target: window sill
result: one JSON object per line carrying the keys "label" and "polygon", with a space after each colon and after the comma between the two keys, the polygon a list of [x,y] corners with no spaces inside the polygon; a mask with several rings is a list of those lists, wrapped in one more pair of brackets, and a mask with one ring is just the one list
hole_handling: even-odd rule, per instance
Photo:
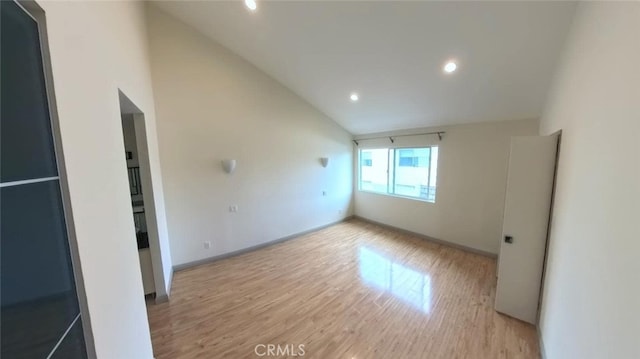
{"label": "window sill", "polygon": [[364,193],[378,195],[382,196],[389,197],[404,199],[433,204],[437,203],[435,201],[435,200],[431,201],[431,200],[424,199],[415,197],[405,196],[394,194],[383,193],[365,190],[358,189],[358,192],[362,192]]}

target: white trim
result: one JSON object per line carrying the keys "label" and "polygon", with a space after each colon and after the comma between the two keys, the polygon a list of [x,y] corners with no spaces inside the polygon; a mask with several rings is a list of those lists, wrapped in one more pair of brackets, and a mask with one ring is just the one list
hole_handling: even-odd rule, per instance
{"label": "white trim", "polygon": [[434,204],[436,203],[434,199],[433,201],[425,199],[421,197],[414,197],[406,195],[391,194],[387,192],[377,192],[370,190],[357,189],[359,193],[360,192],[377,195],[392,197],[407,199],[412,200],[429,203]]}
{"label": "white trim", "polygon": [[35,179],[24,180],[1,183],[0,184],[0,188],[15,186],[26,184],[36,183],[49,181],[58,180],[60,180],[59,179],[58,175],[54,177],[47,177]]}
{"label": "white trim", "polygon": [[457,249],[491,258],[497,259],[498,254],[484,250],[475,248],[460,244],[432,237],[416,232],[415,232],[391,225],[366,218],[358,215],[354,215],[353,218],[366,222],[371,223],[375,225],[397,231],[438,244],[452,248]]}
{"label": "white trim", "polygon": [[37,25],[38,25],[38,21],[37,20],[23,5],[19,2],[15,0],[13,2],[25,12],[36,24]]}
{"label": "white trim", "polygon": [[545,348],[542,334],[541,329],[539,323],[536,326],[537,333],[539,341],[539,348],[541,359],[547,359],[546,351]]}
{"label": "white trim", "polygon": [[81,314],[79,313],[72,322],[63,334],[59,340],[46,358],[46,359],[50,359],[60,345],[67,335],[73,326],[77,321],[80,318]]}

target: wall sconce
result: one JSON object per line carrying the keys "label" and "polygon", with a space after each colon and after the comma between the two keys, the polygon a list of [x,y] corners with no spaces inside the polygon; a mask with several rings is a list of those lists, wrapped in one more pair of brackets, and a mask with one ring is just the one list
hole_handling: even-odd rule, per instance
{"label": "wall sconce", "polygon": [[321,157],[320,160],[321,165],[326,168],[328,166],[329,158],[327,157]]}
{"label": "wall sconce", "polygon": [[221,161],[223,170],[227,173],[230,174],[234,172],[236,165],[236,160],[232,159],[226,159]]}

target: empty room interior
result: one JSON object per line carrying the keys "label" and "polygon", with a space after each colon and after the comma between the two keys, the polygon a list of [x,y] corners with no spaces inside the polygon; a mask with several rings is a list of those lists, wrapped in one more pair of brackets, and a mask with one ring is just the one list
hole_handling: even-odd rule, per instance
{"label": "empty room interior", "polygon": [[1,358],[10,359],[358,358],[457,358],[640,359],[640,2],[504,1],[71,1],[9,0],[0,2],[1,88],[0,110]]}

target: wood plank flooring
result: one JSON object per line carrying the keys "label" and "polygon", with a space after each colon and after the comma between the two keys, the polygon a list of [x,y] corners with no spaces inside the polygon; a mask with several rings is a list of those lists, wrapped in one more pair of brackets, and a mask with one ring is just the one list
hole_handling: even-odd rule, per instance
{"label": "wood plank flooring", "polygon": [[275,357],[334,358],[539,358],[537,334],[533,326],[497,313],[493,310],[496,263],[493,259],[433,243],[358,220],[351,220],[298,238],[252,252],[175,273],[170,303],[148,304],[148,311],[155,357],[159,359],[194,358],[271,358]]}

